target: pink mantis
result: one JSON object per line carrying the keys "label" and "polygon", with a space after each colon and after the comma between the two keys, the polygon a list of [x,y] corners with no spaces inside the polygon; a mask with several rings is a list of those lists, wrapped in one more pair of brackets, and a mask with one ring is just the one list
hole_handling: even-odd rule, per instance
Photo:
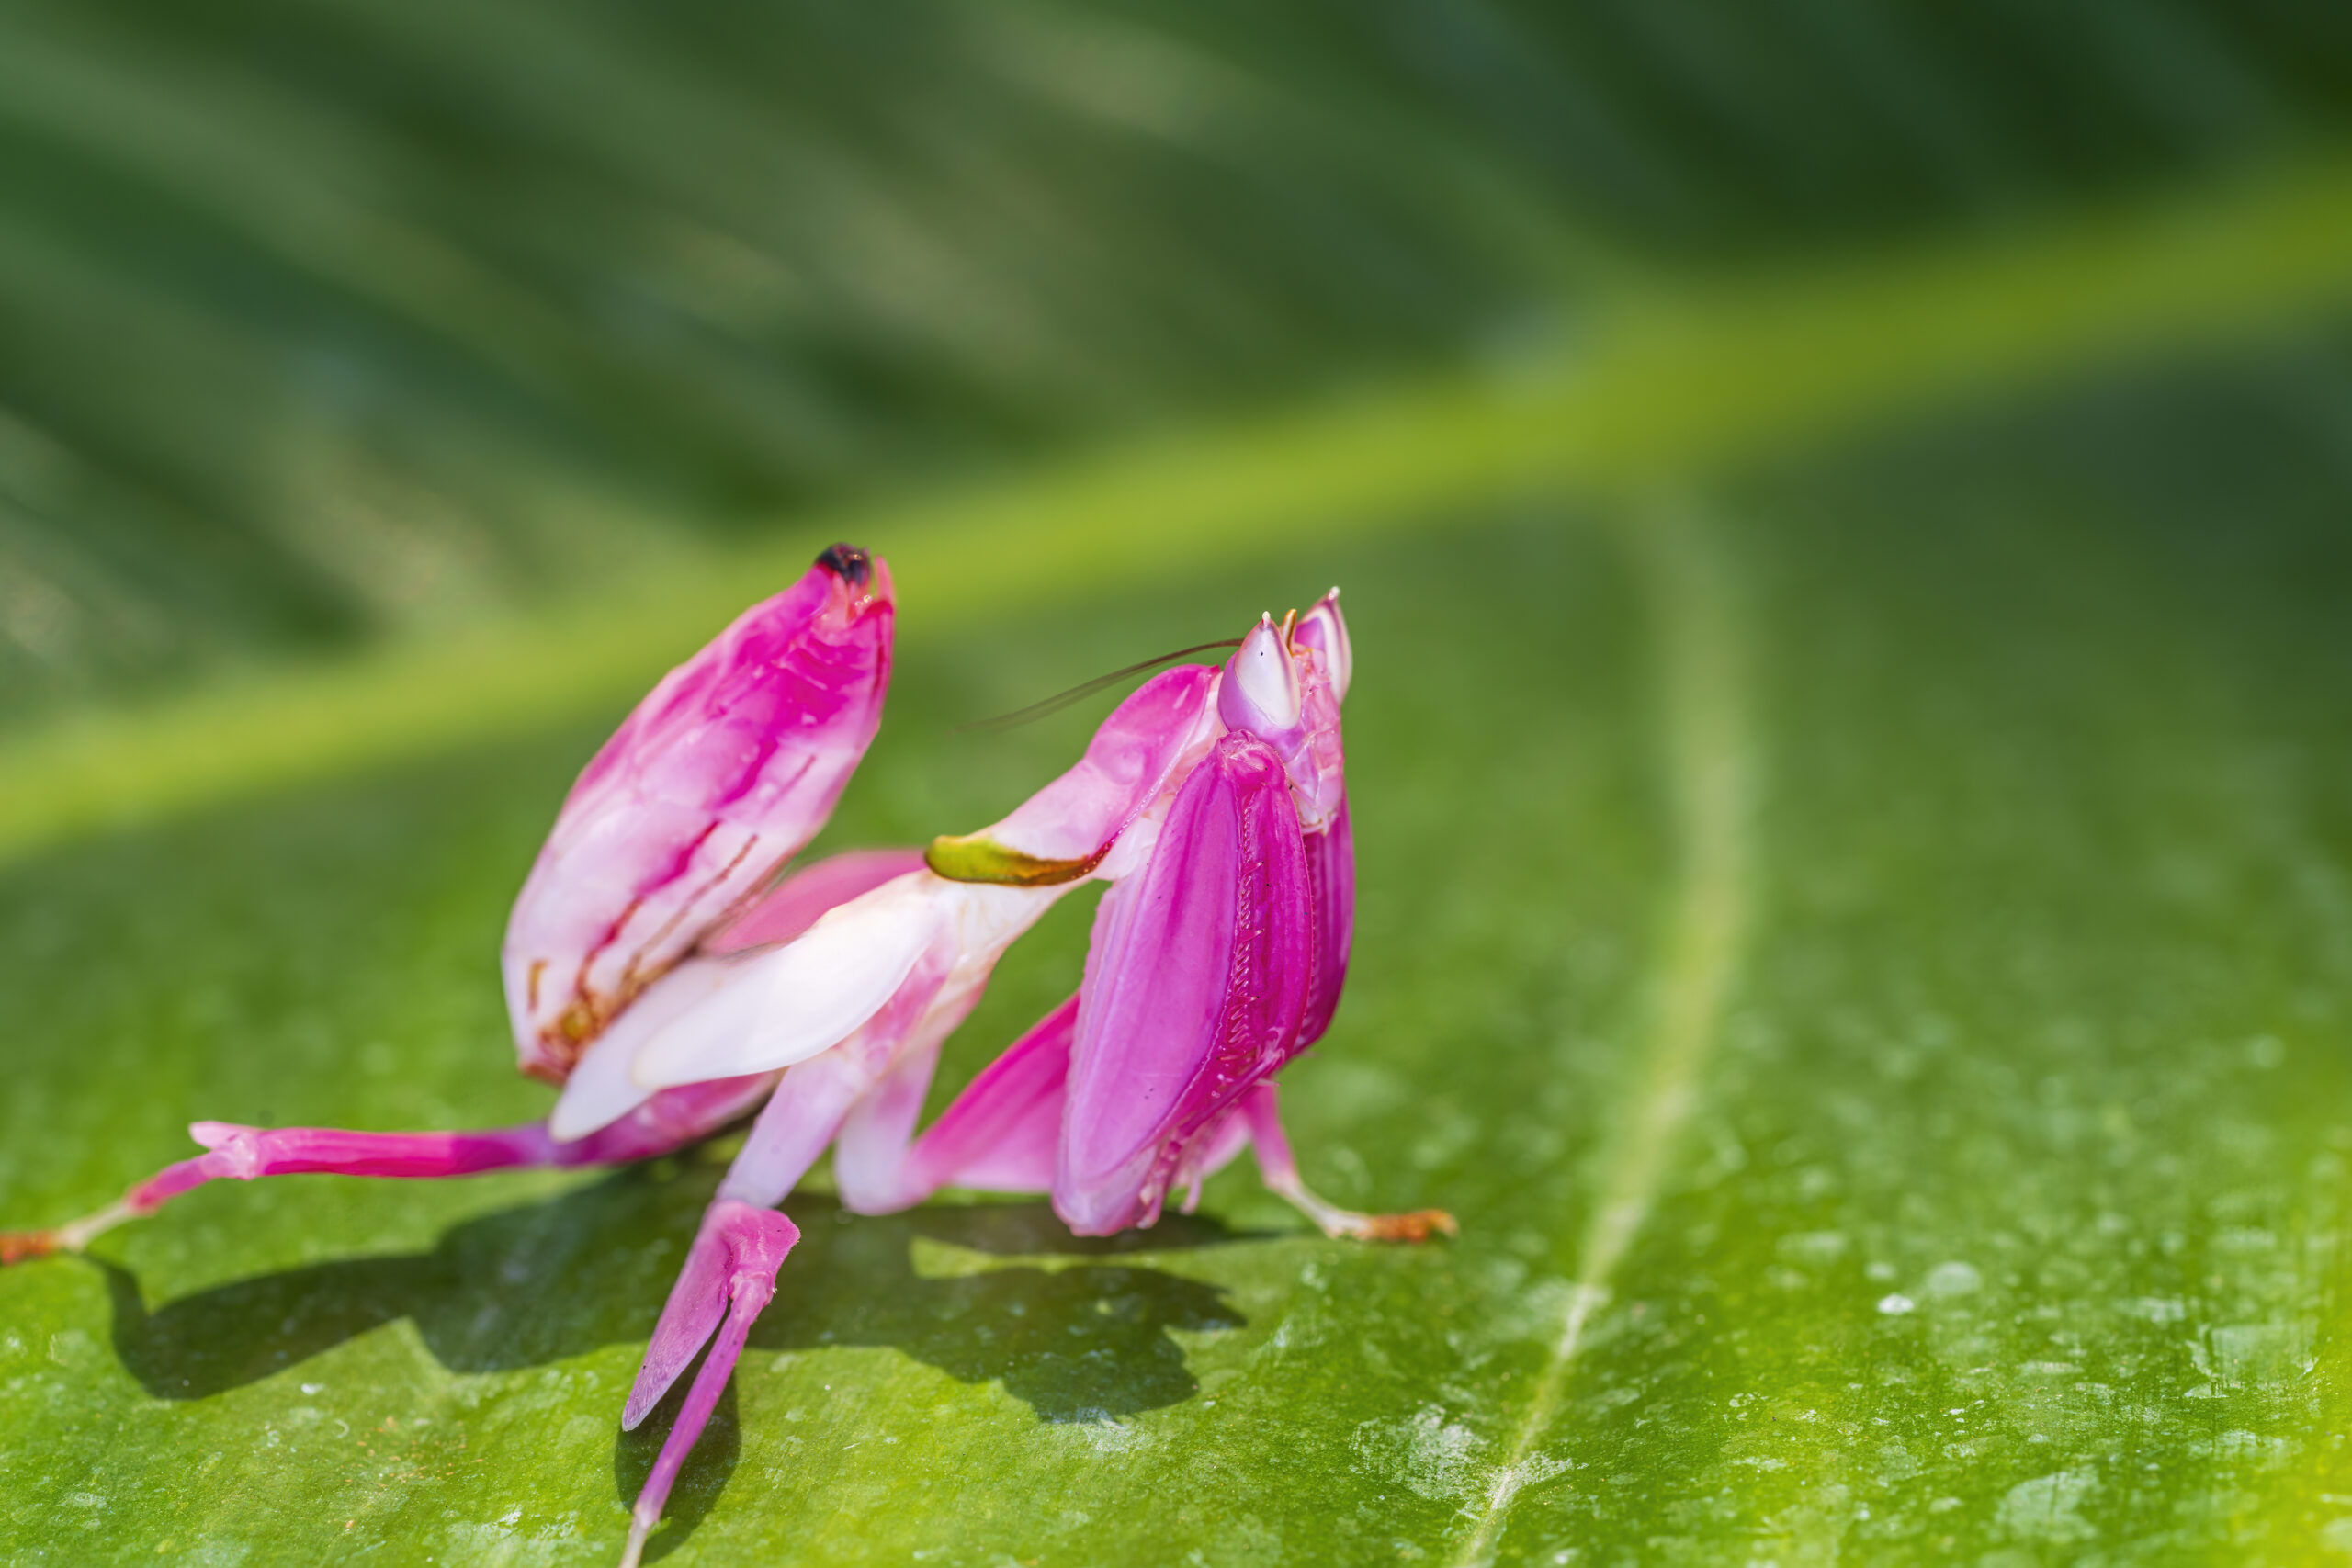
{"label": "pink mantis", "polygon": [[[99,1213],[51,1230],[0,1235],[0,1263],[68,1250],[210,1179],[313,1172],[430,1179],[514,1167],[606,1165],[657,1156],[757,1113],[664,1305],[622,1417],[634,1429],[707,1346],[710,1348],[633,1509],[623,1563],[635,1564],[799,1233],[777,1207],[830,1145],[842,1205],[876,1214],[916,1205],[944,1186],[1050,1193],[1056,1213],[1080,1235],[1152,1225],[1172,1191],[1190,1208],[1204,1178],[1250,1147],[1266,1184],[1333,1236],[1418,1241],[1455,1225],[1442,1212],[1363,1215],[1326,1203],[1301,1181],[1279,1115],[1273,1075],[1328,1028],[1346,974],[1353,918],[1353,861],[1339,721],[1352,660],[1336,589],[1302,615],[1260,621],[1224,666],[1178,666],[1146,682],[1101,725],[1080,762],[994,826],[916,851],[851,851],[777,876],[822,826],[877,728],[889,673],[895,609],[888,567],[862,550],[836,545],[793,587],[752,609],[651,692],[581,773],[515,904],[502,964],[522,1068],[562,1089],[544,1122],[480,1132],[394,1134],[195,1122],[203,1154],[166,1168]],[[915,1126],[943,1043],[975,1006],[999,957],[1055,902],[1090,879],[1106,882],[1080,989],[1012,1045],[927,1129]]]}

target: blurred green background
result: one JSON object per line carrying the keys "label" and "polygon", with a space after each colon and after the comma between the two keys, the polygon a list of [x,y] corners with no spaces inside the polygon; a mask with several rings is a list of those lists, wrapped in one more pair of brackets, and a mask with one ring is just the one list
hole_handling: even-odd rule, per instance
{"label": "blurred green background", "polygon": [[[1284,1078],[1308,1177],[1345,1202],[1457,1211],[1458,1245],[1377,1251],[1323,1242],[1237,1169],[1192,1219],[1102,1245],[1072,1243],[1039,1203],[947,1201],[882,1222],[797,1199],[804,1242],[652,1555],[690,1562],[2309,1562],[2352,1555],[2343,1224],[2352,1132],[2352,12],[2281,3],[1336,5],[8,4],[0,6],[0,1218],[38,1224],[89,1209],[184,1150],[187,1120],[445,1126],[537,1115],[545,1094],[510,1074],[493,960],[505,906],[578,763],[650,680],[837,536],[878,548],[899,573],[903,647],[888,724],[825,842],[912,841],[993,818],[1069,760],[1110,700],[1002,737],[953,728],[1344,584],[1360,656],[1348,729],[1364,871],[1358,966],[1331,1038]],[[319,1179],[203,1192],[96,1250],[0,1275],[0,1550],[21,1562],[603,1562],[652,1451],[616,1411],[723,1149],[637,1172],[413,1187]],[[1018,951],[945,1066],[943,1097],[1076,981],[1088,916],[1073,904]]]}
{"label": "blurred green background", "polygon": [[684,546],[754,538],[814,508],[1001,473],[1170,425],[1241,420],[1401,378],[1574,358],[1627,295],[1702,288],[2037,227],[2324,152],[2352,115],[2352,23],[2324,6],[2114,4],[1951,7],[1805,2],[1779,14],[1679,2],[1566,6],[1241,6],[10,5],[0,59],[0,393],[6,702],[15,711],[460,624],[514,604],[607,585]]}

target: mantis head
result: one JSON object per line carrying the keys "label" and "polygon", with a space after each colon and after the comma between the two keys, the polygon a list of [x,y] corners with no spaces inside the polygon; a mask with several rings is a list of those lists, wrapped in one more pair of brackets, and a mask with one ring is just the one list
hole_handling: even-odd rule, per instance
{"label": "mantis head", "polygon": [[1329,824],[1344,799],[1344,761],[1340,732],[1340,705],[1351,672],[1351,653],[1336,587],[1302,616],[1295,610],[1278,625],[1270,615],[1262,616],[1225,666],[1217,697],[1217,716],[1227,731],[1250,735],[1267,743],[1282,760],[1306,830],[1316,831]]}

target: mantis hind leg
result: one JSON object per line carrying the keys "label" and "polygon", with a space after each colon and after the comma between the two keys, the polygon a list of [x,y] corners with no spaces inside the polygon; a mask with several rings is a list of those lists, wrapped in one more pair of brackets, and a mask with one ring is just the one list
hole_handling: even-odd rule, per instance
{"label": "mantis hind leg", "polygon": [[61,1252],[80,1251],[98,1235],[127,1221],[152,1213],[172,1199],[217,1179],[251,1179],[266,1176],[319,1172],[417,1179],[457,1176],[511,1166],[549,1163],[553,1146],[539,1125],[465,1133],[387,1134],[317,1128],[261,1129],[223,1122],[198,1122],[189,1134],[208,1152],[173,1164],[132,1188],[119,1201],[85,1217],[48,1230],[0,1234],[0,1264]]}
{"label": "mantis hind leg", "polygon": [[[1053,1188],[1079,998],[1073,996],[998,1057],[920,1137],[908,1137],[933,1066],[930,1055],[902,1063],[905,1082],[887,1083],[851,1108],[841,1129],[835,1169],[844,1204],[856,1213],[879,1213],[912,1206],[946,1185],[1009,1191],[1046,1191]],[[1364,1214],[1332,1204],[1307,1187],[1299,1172],[1279,1114],[1276,1085],[1267,1079],[1252,1087],[1236,1108],[1189,1156],[1177,1180],[1190,1189],[1182,1207],[1191,1213],[1203,1179],[1250,1146],[1266,1187],[1296,1207],[1332,1237],[1416,1242],[1458,1232],[1453,1216],[1437,1209],[1397,1214]]]}
{"label": "mantis hind leg", "polygon": [[152,1213],[171,1200],[210,1181],[313,1173],[434,1180],[519,1167],[565,1167],[623,1163],[651,1157],[699,1139],[738,1119],[766,1092],[773,1077],[762,1075],[665,1091],[620,1122],[584,1139],[558,1144],[542,1122],[477,1131],[389,1133],[322,1128],[259,1128],[217,1122],[196,1122],[189,1134],[207,1152],[166,1167],[103,1209],[57,1227],[0,1234],[0,1265],[84,1248],[95,1238],[122,1223]]}
{"label": "mantis hind leg", "polygon": [[836,1150],[835,1172],[845,1206],[863,1214],[888,1213],[912,1206],[946,1185],[1005,1191],[1046,1191],[1052,1187],[1078,1000],[1075,996],[1055,1009],[990,1064],[919,1137],[909,1137],[933,1064],[930,1055],[901,1065],[907,1079],[886,1084],[850,1113]]}
{"label": "mantis hind leg", "polygon": [[697,1441],[745,1344],[753,1322],[775,1294],[777,1272],[800,1234],[791,1221],[775,1209],[841,1130],[844,1117],[866,1089],[854,1066],[824,1055],[789,1069],[759,1117],[707,1212],[656,1325],[623,1413],[622,1427],[629,1431],[642,1423],[706,1345],[711,1347],[632,1509],[624,1568],[635,1568],[682,1467]]}
{"label": "mantis hind leg", "polygon": [[1452,1214],[1438,1209],[1395,1214],[1366,1214],[1340,1208],[1314,1193],[1301,1179],[1279,1114],[1276,1088],[1271,1080],[1256,1084],[1245,1098],[1241,1111],[1248,1122],[1251,1145],[1266,1187],[1307,1215],[1327,1235],[1367,1240],[1421,1242],[1439,1233],[1458,1235],[1458,1225]]}
{"label": "mantis hind leg", "polygon": [[697,1441],[760,1313],[775,1297],[777,1271],[800,1233],[775,1209],[830,1143],[835,1149],[835,1176],[846,1208],[871,1214],[909,1207],[947,1183],[1041,1190],[1050,1185],[1076,998],[1072,998],[1007,1051],[919,1138],[910,1136],[936,1057],[933,1049],[910,1049],[878,1084],[863,1078],[854,1065],[829,1055],[791,1068],[757,1122],[706,1215],[656,1325],[623,1414],[623,1429],[633,1429],[648,1416],[707,1342],[710,1348],[632,1511],[623,1568],[636,1568],[684,1462]]}
{"label": "mantis hind leg", "polygon": [[[622,1568],[636,1568],[647,1540],[661,1517],[670,1491],[713,1410],[748,1337],[752,1323],[774,1297],[777,1272],[800,1234],[790,1220],[776,1211],[722,1196],[707,1212],[662,1320],[624,1417],[624,1429],[634,1428],[715,1328],[717,1336],[634,1506]],[[683,1346],[683,1357],[644,1398],[656,1369],[676,1357]]]}

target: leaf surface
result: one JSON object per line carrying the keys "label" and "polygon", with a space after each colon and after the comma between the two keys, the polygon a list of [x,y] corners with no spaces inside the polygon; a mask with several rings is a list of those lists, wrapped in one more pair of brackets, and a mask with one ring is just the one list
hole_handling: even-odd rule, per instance
{"label": "leaf surface", "polygon": [[[1364,889],[1357,969],[1333,1035],[1291,1071],[1287,1099],[1309,1176],[1343,1202],[1454,1208],[1459,1244],[1376,1250],[1323,1241],[1235,1170],[1193,1218],[1106,1243],[1073,1243],[1039,1203],[944,1203],[889,1220],[851,1220],[819,1193],[792,1206],[808,1234],[669,1527],[678,1560],[1107,1560],[1198,1550],[1212,1561],[1611,1558],[2020,1552],[2293,1557],[2334,1537],[2337,1215],[2344,1195],[2343,641],[2334,612],[2352,554],[2283,478],[2311,448],[2250,412],[2302,364],[2212,365],[2158,393],[2109,385],[1631,506],[1464,521],[1437,575],[1411,536],[1187,577],[1149,596],[917,647],[888,728],[832,837],[871,842],[992,815],[1084,731],[1082,717],[1001,737],[956,736],[944,721],[998,703],[995,670],[1223,624],[1292,580],[1346,584],[1360,661],[1349,717]],[[437,1186],[311,1179],[208,1189],[97,1250],[2,1275],[10,1551],[66,1561],[375,1551],[387,1561],[598,1561],[650,1450],[610,1418],[718,1163],[702,1156],[607,1177],[509,1176]],[[546,810],[592,732],[498,746],[77,848],[8,874],[19,1072],[3,1157],[12,1214],[74,1213],[177,1151],[183,1117],[433,1126],[530,1115],[541,1092],[507,1076],[488,954]],[[1074,978],[1086,920],[1069,910],[1019,953],[950,1062],[950,1088]]]}
{"label": "leaf surface", "polygon": [[[2352,662],[2342,164],[2279,130],[2340,121],[2339,51],[2287,20],[2185,7],[1975,22],[1828,5],[1803,37],[1657,22],[1647,3],[1395,36],[1216,10],[1008,8],[907,35],[711,7],[658,39],[617,8],[255,6],[235,28],[137,6],[19,7],[0,20],[0,316],[21,327],[0,370],[0,705],[30,716],[0,740],[0,1221],[62,1221],[187,1151],[188,1120],[442,1128],[532,1118],[549,1096],[512,1075],[494,959],[504,912],[571,776],[647,680],[808,548],[747,518],[853,534],[900,565],[909,631],[888,721],[824,844],[914,844],[996,818],[1073,757],[1108,699],[1002,735],[954,728],[1344,585],[1358,663],[1347,718],[1362,897],[1350,988],[1329,1036],[1285,1074],[1284,1105],[1308,1180],[1353,1207],[1453,1210],[1462,1238],[1418,1249],[1327,1242],[1237,1168],[1152,1232],[1077,1242],[1041,1202],[949,1197],[903,1216],[849,1217],[818,1179],[789,1206],[805,1236],[652,1545],[655,1561],[708,1563],[2301,1562],[2352,1551],[2343,1231],[2352,1146]],[[731,1143],[630,1170],[416,1184],[314,1178],[209,1186],[93,1250],[0,1272],[0,1556],[21,1562],[608,1562],[669,1416],[615,1430],[646,1337]],[[946,1059],[933,1109],[1079,980],[1091,900],[1075,897],[1016,950]],[[135,377],[82,352],[97,325],[139,350]],[[878,258],[944,267],[893,301]],[[218,666],[334,647],[345,664]]]}

